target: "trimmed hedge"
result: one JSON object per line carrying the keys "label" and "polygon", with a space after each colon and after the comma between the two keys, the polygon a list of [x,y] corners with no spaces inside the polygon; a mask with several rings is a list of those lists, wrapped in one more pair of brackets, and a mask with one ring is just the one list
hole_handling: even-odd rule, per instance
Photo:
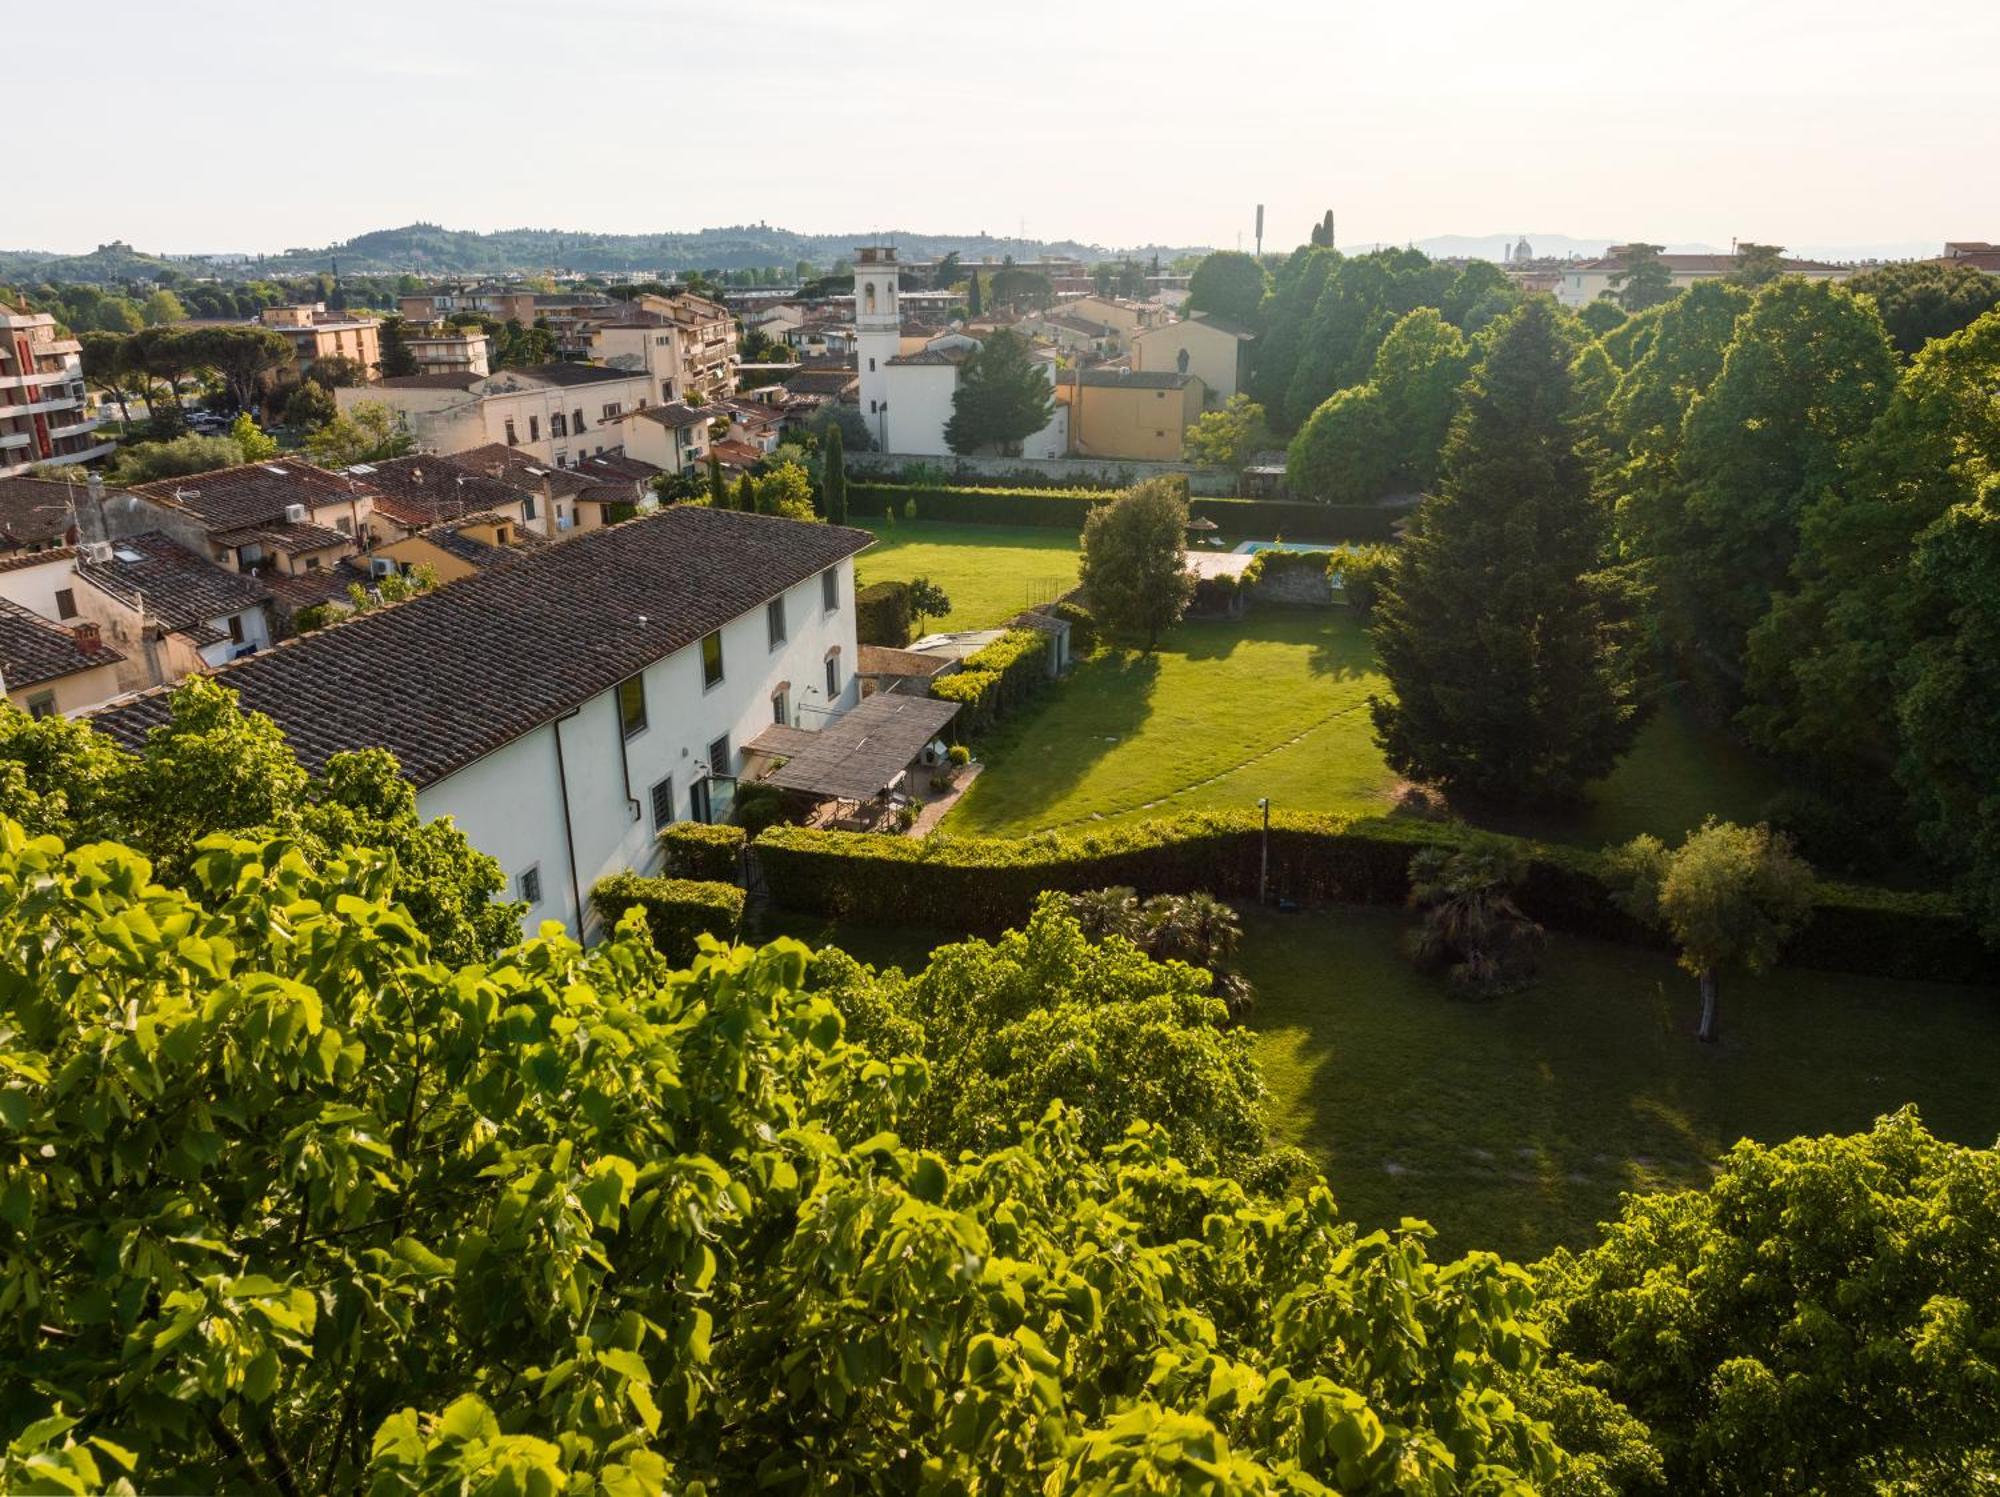
{"label": "trimmed hedge", "polygon": [[697,936],[706,933],[726,942],[732,941],[740,924],[745,897],[743,889],[733,884],[685,879],[644,877],[628,871],[603,878],[591,890],[592,907],[606,927],[615,926],[629,908],[637,904],[643,911],[655,946],[673,963],[691,962],[697,953]]}
{"label": "trimmed hedge", "polygon": [[950,726],[957,738],[982,733],[999,718],[1019,708],[1048,686],[1049,639],[1035,629],[1012,630],[965,659],[959,672],[932,679],[931,693],[940,699],[962,703],[962,709]]}
{"label": "trimmed hedge", "polygon": [[735,883],[741,879],[746,834],[742,827],[689,821],[672,823],[659,832],[658,839],[663,851],[667,873],[677,878]]}
{"label": "trimmed hedge", "polygon": [[[900,518],[914,501],[916,519],[948,522],[1064,528],[1080,533],[1091,508],[1121,497],[1121,490],[993,488],[849,482],[849,514],[859,517],[880,516],[892,507]],[[1197,497],[1190,500],[1190,515],[1214,521],[1226,534],[1256,538],[1281,535],[1289,539],[1312,541],[1386,541],[1393,538],[1393,524],[1408,513],[1407,507],[1343,506],[1298,501]]]}
{"label": "trimmed hedge", "polygon": [[[1206,890],[1222,897],[1256,897],[1261,826],[1255,812],[1193,814],[1096,831],[1040,834],[1022,839],[891,838],[790,827],[773,828],[756,839],[755,850],[772,899],[778,906],[865,924],[924,925],[988,936],[1022,923],[1043,889],[1071,892],[1122,885],[1146,895]],[[1995,963],[1974,929],[1946,896],[1820,884],[1812,917],[1792,943],[1787,959],[1799,965],[1876,976],[1976,983],[1992,982]],[[1423,846],[1455,844],[1463,830],[1432,821],[1276,813],[1270,828],[1270,893],[1300,900],[1400,904],[1408,895],[1408,861]],[[1601,855],[1585,849],[1530,843],[1529,867],[1518,900],[1527,912],[1550,928],[1663,949],[1665,938],[1622,913],[1601,876]]]}
{"label": "trimmed hedge", "polygon": [[910,587],[906,581],[887,580],[868,584],[857,590],[855,597],[857,643],[902,648],[911,641]]}

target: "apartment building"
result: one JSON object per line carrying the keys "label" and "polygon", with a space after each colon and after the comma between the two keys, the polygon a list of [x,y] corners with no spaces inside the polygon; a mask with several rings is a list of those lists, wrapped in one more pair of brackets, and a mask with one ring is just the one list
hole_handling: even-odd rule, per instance
{"label": "apartment building", "polygon": [[[1618,289],[1613,280],[1627,268],[1626,246],[1613,246],[1603,258],[1563,263],[1553,294],[1561,305],[1575,308],[1585,306]],[[1673,290],[1683,290],[1703,280],[1725,277],[1738,265],[1735,255],[1662,253],[1658,257],[1670,274]],[[1781,256],[1777,263],[1782,274],[1817,281],[1844,281],[1856,272],[1853,266]]]}
{"label": "apartment building", "polygon": [[[710,401],[734,393],[737,329],[733,316],[724,305],[686,292],[669,296],[647,293],[637,296],[634,305],[640,315],[627,320],[628,324],[652,323],[657,330],[650,341],[639,344],[653,361],[646,366],[656,379],[671,380],[672,393],[660,398],[685,400],[691,394]],[[634,351],[624,341],[600,353],[598,338],[614,329],[604,325],[593,332],[592,356],[612,364],[611,353],[624,354]],[[657,357],[662,353],[670,353],[671,365],[662,365]],[[668,343],[658,342],[662,332],[672,333]]]}
{"label": "apartment building", "polygon": [[400,414],[419,451],[449,456],[496,444],[514,448],[541,465],[566,468],[621,444],[615,423],[623,414],[660,402],[658,387],[649,371],[613,369],[584,364],[559,362],[518,368],[503,368],[485,376],[463,373],[392,377],[371,386],[337,390],[334,397],[342,411],[368,400],[384,403]]}
{"label": "apartment building", "polygon": [[442,322],[404,324],[399,340],[416,365],[416,373],[484,376],[491,372],[492,339],[476,327],[458,327]]}
{"label": "apartment building", "polygon": [[76,464],[109,455],[116,444],[97,435],[98,421],[88,410],[78,340],[61,334],[52,315],[30,312],[0,300],[0,478],[22,474],[43,463]]}
{"label": "apartment building", "polygon": [[1063,371],[1058,377],[1058,396],[1068,415],[1069,452],[1072,456],[1142,461],[1181,461],[1184,456],[1184,432],[1201,414],[1206,386],[1198,375],[1178,371],[1141,372],[1120,368]]}
{"label": "apartment building", "polygon": [[317,360],[336,356],[350,359],[362,367],[371,379],[379,371],[380,359],[379,323],[375,318],[355,317],[328,311],[322,302],[265,308],[260,314],[260,324],[286,337],[292,343],[299,372],[304,375]]}

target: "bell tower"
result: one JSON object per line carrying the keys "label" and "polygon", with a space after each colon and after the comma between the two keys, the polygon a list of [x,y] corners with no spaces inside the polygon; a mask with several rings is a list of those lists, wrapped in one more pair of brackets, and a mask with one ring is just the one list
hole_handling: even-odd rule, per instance
{"label": "bell tower", "polygon": [[894,246],[870,246],[857,249],[855,271],[855,321],[860,410],[879,451],[893,451],[889,438],[887,365],[900,351],[901,322],[898,304],[898,268]]}

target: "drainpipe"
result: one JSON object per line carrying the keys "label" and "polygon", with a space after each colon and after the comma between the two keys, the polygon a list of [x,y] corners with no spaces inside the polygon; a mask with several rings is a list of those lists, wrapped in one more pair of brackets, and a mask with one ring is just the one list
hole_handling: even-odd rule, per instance
{"label": "drainpipe", "polygon": [[574,838],[567,787],[566,767],[561,736],[561,727],[564,722],[576,717],[582,708],[578,707],[554,719],[552,724],[556,753],[564,826],[567,863],[573,902],[576,912],[576,933],[578,940],[582,940],[585,911],[581,899],[574,844]]}

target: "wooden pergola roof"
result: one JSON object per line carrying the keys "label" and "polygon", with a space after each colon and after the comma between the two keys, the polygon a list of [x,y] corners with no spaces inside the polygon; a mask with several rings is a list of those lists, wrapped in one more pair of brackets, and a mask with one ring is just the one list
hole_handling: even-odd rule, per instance
{"label": "wooden pergola roof", "polygon": [[930,698],[877,693],[815,733],[773,724],[748,743],[748,751],[785,757],[785,763],[764,777],[763,783],[833,799],[867,801],[886,793],[923,749],[958,712],[961,704]]}

